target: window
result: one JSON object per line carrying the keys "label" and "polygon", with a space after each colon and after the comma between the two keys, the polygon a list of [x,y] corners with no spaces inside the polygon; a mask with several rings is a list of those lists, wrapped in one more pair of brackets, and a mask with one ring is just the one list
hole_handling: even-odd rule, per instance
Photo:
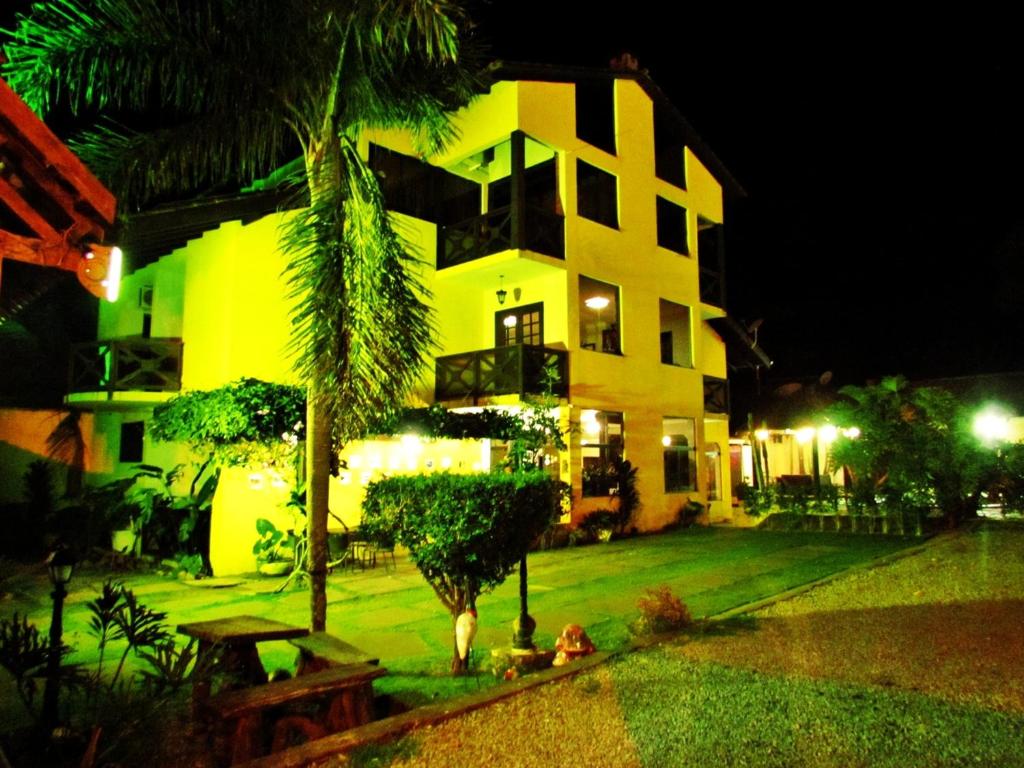
{"label": "window", "polygon": [[580,348],[608,353],[621,354],[619,330],[620,326],[619,287],[580,275],[579,287]]}
{"label": "window", "polygon": [[144,421],[126,422],[121,424],[120,432],[119,461],[123,463],[137,463],[143,461],[143,449]]}
{"label": "window", "polygon": [[686,209],[659,196],[656,200],[657,228],[657,242],[659,246],[684,255],[688,255]]}
{"label": "window", "polygon": [[617,486],[617,479],[612,468],[612,457],[622,458],[624,446],[623,431],[623,413],[593,410],[583,410],[581,415],[582,495],[586,497],[610,495]]}
{"label": "window", "polygon": [[614,80],[608,79],[577,83],[575,87],[576,131],[577,138],[612,154],[616,153],[614,94]]}
{"label": "window", "polygon": [[660,325],[661,363],[685,367],[692,367],[693,363],[691,319],[690,307],[661,299],[659,299]]}
{"label": "window", "polygon": [[663,452],[665,487],[665,492],[692,491],[696,489],[695,419],[680,417],[664,417],[663,422]]}
{"label": "window", "polygon": [[579,216],[598,222],[612,228],[618,228],[617,193],[617,181],[616,176],[577,159],[577,211]]}
{"label": "window", "polygon": [[536,303],[525,306],[502,311],[495,313],[495,346],[499,347],[520,344],[539,346],[543,345],[543,303]]}

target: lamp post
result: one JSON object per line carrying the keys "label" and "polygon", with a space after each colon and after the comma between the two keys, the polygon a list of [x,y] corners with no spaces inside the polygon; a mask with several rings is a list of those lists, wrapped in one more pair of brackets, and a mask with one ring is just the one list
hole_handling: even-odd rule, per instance
{"label": "lamp post", "polygon": [[47,558],[48,575],[55,589],[51,594],[53,605],[49,639],[49,652],[42,710],[42,722],[49,731],[56,726],[58,717],[58,699],[60,679],[60,667],[62,643],[62,626],[63,600],[67,596],[66,585],[70,582],[75,564],[74,554],[67,547],[60,545]]}

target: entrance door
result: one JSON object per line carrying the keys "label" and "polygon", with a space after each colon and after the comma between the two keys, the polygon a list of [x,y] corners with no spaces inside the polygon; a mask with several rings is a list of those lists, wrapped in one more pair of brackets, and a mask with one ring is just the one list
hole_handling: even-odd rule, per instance
{"label": "entrance door", "polygon": [[533,304],[501,311],[495,313],[495,346],[500,347],[520,344],[538,346],[543,346],[543,303]]}

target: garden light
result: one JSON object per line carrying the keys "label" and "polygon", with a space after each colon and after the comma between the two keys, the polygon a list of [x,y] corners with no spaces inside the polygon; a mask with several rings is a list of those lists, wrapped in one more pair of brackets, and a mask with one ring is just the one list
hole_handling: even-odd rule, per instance
{"label": "garden light", "polygon": [[799,444],[805,444],[811,441],[815,434],[815,429],[812,427],[804,427],[796,430],[796,439]]}
{"label": "garden light", "polygon": [[838,429],[833,425],[827,424],[818,429],[818,436],[821,441],[826,444],[829,444],[835,441],[838,435]]}
{"label": "garden light", "polygon": [[49,637],[49,653],[47,661],[47,671],[41,715],[42,722],[49,728],[56,727],[58,716],[58,696],[60,685],[60,667],[61,651],[63,646],[62,637],[63,602],[67,595],[66,586],[71,580],[75,563],[75,558],[69,549],[61,545],[52,552],[46,561],[49,577],[55,589],[52,593],[53,605]]}
{"label": "garden light", "polygon": [[860,429],[857,427],[851,427],[843,430],[843,436],[849,439],[855,439],[859,437],[861,433]]}
{"label": "garden light", "polygon": [[976,415],[973,424],[973,433],[981,440],[986,443],[1004,442],[1009,437],[1009,419],[1005,414],[990,408]]}
{"label": "garden light", "polygon": [[756,439],[763,442],[768,440],[770,436],[770,431],[767,429],[757,429],[754,434]]}

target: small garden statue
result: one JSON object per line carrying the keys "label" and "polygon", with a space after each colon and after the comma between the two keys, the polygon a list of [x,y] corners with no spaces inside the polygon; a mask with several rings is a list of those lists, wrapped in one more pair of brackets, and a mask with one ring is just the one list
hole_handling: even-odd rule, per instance
{"label": "small garden statue", "polygon": [[592,654],[596,651],[596,647],[581,626],[574,624],[570,624],[565,626],[555,645],[557,653],[553,662],[553,666],[562,666],[580,657]]}
{"label": "small garden statue", "polygon": [[456,623],[455,632],[457,651],[460,659],[463,660],[467,659],[470,650],[477,631],[477,610],[470,608],[458,616]]}

